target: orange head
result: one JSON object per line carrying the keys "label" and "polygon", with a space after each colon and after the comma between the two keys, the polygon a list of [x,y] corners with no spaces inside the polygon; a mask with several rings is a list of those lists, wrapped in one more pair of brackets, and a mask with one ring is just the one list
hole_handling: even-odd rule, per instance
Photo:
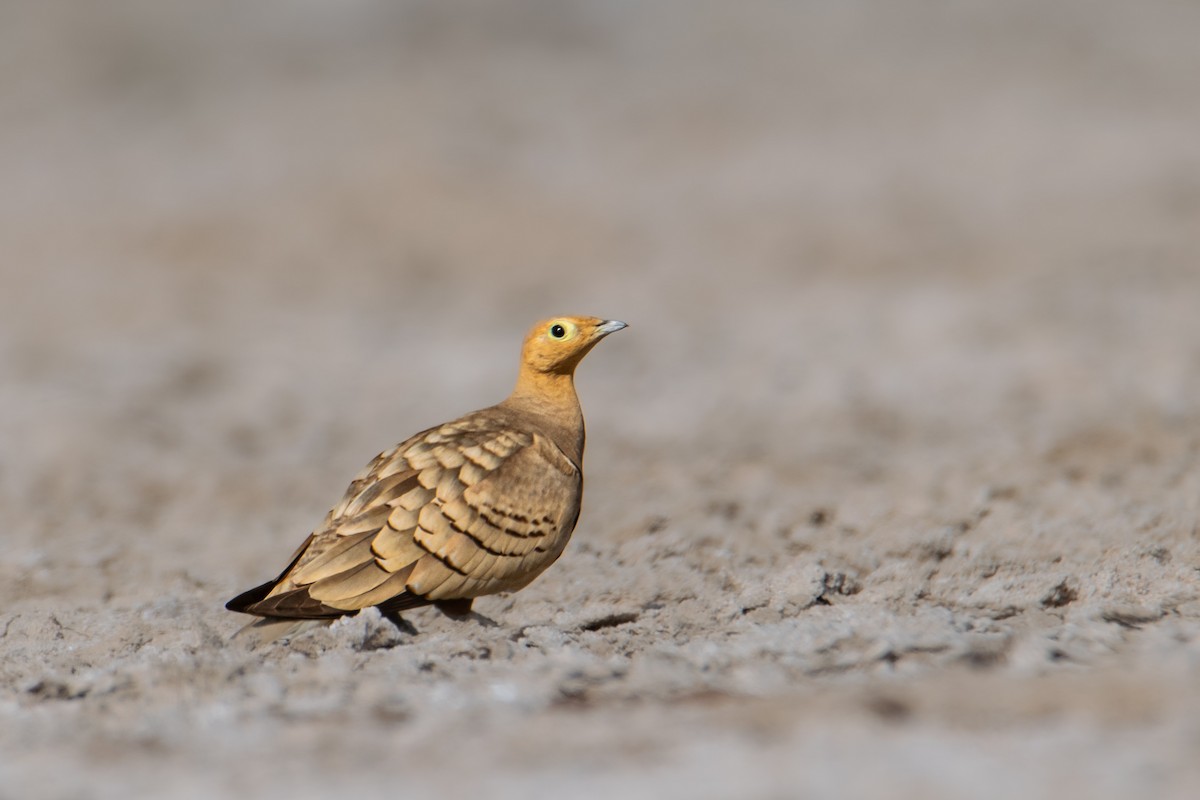
{"label": "orange head", "polygon": [[541,321],[530,330],[524,341],[522,352],[522,371],[543,375],[570,376],[584,356],[603,338],[609,334],[627,327],[624,322],[581,316],[564,316]]}

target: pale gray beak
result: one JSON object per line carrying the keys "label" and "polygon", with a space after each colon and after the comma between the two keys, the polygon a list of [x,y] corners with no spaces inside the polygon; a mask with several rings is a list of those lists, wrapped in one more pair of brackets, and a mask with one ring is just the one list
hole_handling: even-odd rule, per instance
{"label": "pale gray beak", "polygon": [[598,338],[611,334],[627,327],[627,324],[621,321],[613,320],[609,320],[596,327],[596,332]]}

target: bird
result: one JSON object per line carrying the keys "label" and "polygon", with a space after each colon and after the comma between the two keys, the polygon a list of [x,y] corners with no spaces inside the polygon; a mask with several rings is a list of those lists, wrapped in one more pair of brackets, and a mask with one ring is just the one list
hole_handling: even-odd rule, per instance
{"label": "bird", "polygon": [[578,521],[582,500],[585,426],[573,378],[578,364],[601,339],[628,326],[624,322],[585,316],[561,316],[536,323],[525,336],[515,388],[506,400],[418,433],[374,458],[351,482],[340,500],[298,548],[278,577],[233,597],[225,608],[261,618],[242,629],[312,620],[328,622],[373,606],[396,625],[403,625],[400,612],[432,604],[453,619],[470,616],[475,598],[524,588],[560,557]]}

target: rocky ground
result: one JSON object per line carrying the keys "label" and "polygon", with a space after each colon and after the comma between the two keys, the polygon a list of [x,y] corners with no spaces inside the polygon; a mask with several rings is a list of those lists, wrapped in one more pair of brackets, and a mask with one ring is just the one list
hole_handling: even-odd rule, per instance
{"label": "rocky ground", "polygon": [[[1200,262],[1200,7],[1180,2],[711,4],[546,2],[254,3],[11,3],[1,27],[0,362],[0,798],[378,797],[1196,797],[1200,786]],[[257,651],[229,638],[246,620],[221,608],[230,596],[273,575],[367,459],[412,432],[505,395],[527,323],[550,313],[601,314],[631,323],[587,358],[578,382],[590,429],[584,517],[564,558],[526,591],[477,603],[492,625],[415,611],[404,633],[371,612]]]}

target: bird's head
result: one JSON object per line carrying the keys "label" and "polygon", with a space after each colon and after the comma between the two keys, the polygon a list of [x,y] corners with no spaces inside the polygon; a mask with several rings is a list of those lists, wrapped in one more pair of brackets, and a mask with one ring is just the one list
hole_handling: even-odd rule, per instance
{"label": "bird's head", "polygon": [[609,334],[627,327],[625,322],[582,316],[565,316],[552,318],[539,322],[530,330],[525,339],[522,352],[522,361],[525,368],[541,374],[571,375],[580,361],[596,343]]}

